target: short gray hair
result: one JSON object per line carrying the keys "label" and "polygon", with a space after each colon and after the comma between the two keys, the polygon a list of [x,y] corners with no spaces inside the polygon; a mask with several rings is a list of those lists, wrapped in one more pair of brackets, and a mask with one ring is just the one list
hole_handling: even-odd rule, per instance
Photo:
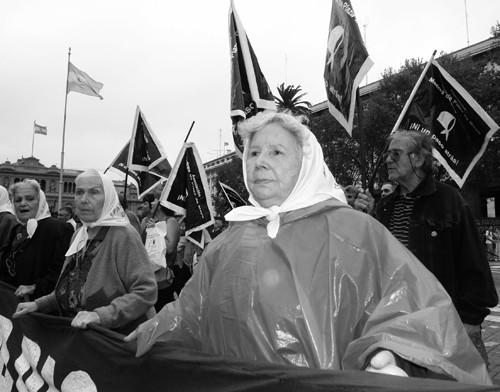
{"label": "short gray hair", "polygon": [[9,187],[9,193],[12,199],[14,198],[19,189],[22,185],[29,185],[36,193],[39,198],[39,195],[41,190],[40,185],[37,180],[31,179],[25,179],[21,181],[13,184]]}
{"label": "short gray hair", "polygon": [[309,121],[305,116],[295,116],[285,112],[264,111],[257,114],[249,119],[244,121],[238,125],[238,132],[243,139],[246,145],[257,131],[269,124],[274,123],[280,124],[283,128],[287,130],[295,136],[300,147],[303,147],[307,138],[309,128],[302,123]]}

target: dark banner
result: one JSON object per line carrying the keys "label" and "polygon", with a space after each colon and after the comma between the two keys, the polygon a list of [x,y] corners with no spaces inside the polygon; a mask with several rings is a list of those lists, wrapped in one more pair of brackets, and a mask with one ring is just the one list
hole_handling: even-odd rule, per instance
{"label": "dark banner", "polygon": [[332,0],[332,7],[324,75],[329,111],[334,116],[350,135],[352,135],[353,122],[356,99],[356,90],[373,64],[364,45],[350,0]]}
{"label": "dark banner", "polygon": [[228,202],[232,209],[242,206],[247,205],[247,204],[243,198],[232,188],[225,184],[219,181],[219,183]]}
{"label": "dark banner", "polygon": [[[189,238],[192,232],[199,231],[213,224],[214,223],[211,196],[204,168],[200,157],[194,143],[185,143],[180,153],[175,165],[162,193],[160,200],[161,204],[172,210],[181,214],[185,215],[186,234]],[[205,245],[193,236],[191,240],[203,248]]]}
{"label": "dark banner", "polygon": [[[155,187],[161,182],[166,180],[171,171],[171,167],[166,158],[165,158],[149,171],[141,171],[129,170],[127,174],[138,190],[138,199],[140,199]],[[107,170],[110,170],[125,176],[127,173],[127,162],[130,143],[128,142],[115,159]]]}
{"label": "dark banner", "polygon": [[276,105],[274,101],[274,97],[264,76],[261,70],[256,56],[232,1],[231,0],[229,15],[229,28],[230,48],[231,70],[231,105],[230,114],[233,124],[233,137],[236,151],[241,158],[243,151],[243,142],[237,132],[237,123],[247,118],[251,117],[260,111],[267,109],[272,110],[276,110]]}
{"label": "dark banner", "polygon": [[161,162],[166,160],[166,156],[160,143],[155,134],[150,129],[142,112],[141,112],[139,107],[137,107],[132,138],[132,153],[129,158],[129,167],[135,170],[148,171]]}
{"label": "dark banner", "polygon": [[461,85],[444,70],[436,61],[433,59],[424,76],[408,109],[402,118],[401,125],[402,129],[416,130],[431,136],[433,141],[434,155],[445,168],[457,184],[461,187],[474,166],[484,152],[491,137],[498,129],[497,125]]}
{"label": "dark banner", "polygon": [[124,343],[121,335],[99,327],[83,330],[71,327],[69,319],[39,314],[34,314],[18,319],[10,318],[19,300],[14,296],[14,289],[0,282],[0,392],[30,391],[35,392],[57,391],[100,392],[196,391],[217,392],[241,391],[268,392],[341,391],[350,392],[373,391],[488,391],[496,389],[452,382],[378,375],[359,371],[328,371],[244,361],[205,354],[159,343],[154,346],[151,351],[139,358],[134,357],[135,343]]}

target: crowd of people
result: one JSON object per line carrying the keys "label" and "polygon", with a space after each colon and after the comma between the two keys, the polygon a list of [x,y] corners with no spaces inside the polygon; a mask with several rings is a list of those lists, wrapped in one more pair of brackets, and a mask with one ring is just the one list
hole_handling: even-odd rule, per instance
{"label": "crowd of people", "polygon": [[90,169],[76,177],[75,211],[80,223],[71,224],[75,214],[61,207],[58,220],[50,216],[43,191],[35,180],[25,180],[0,191],[0,279],[14,286],[21,301],[13,317],[17,318],[36,311],[71,317],[74,328],[86,328],[90,322],[124,333],[126,341],[136,341],[138,357],[158,342],[168,342],[207,353],[251,360],[333,370],[355,369],[400,376],[444,379],[489,386],[488,358],[481,337],[481,324],[498,299],[484,248],[468,206],[457,190],[433,179],[431,144],[425,134],[403,131],[391,135],[385,159],[390,177],[375,196],[355,186],[341,188],[324,162],[322,149],[300,116],[265,111],[238,125],[244,142],[243,173],[251,204],[233,209],[202,234],[207,241],[202,248],[186,237],[185,217],[175,214],[153,194],[145,195],[136,216],[119,198],[109,177]]}

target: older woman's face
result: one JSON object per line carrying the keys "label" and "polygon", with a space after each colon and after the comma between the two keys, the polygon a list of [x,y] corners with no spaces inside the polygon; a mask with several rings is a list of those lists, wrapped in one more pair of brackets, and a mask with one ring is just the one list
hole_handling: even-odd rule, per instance
{"label": "older woman's face", "polygon": [[26,224],[28,220],[36,217],[38,211],[39,205],[39,194],[31,185],[27,184],[21,184],[18,188],[16,192],[13,196],[13,202],[15,210],[16,215],[18,219],[22,224]]}
{"label": "older woman's face", "polygon": [[76,187],[75,200],[77,215],[84,222],[89,223],[96,222],[100,217],[103,209],[105,198],[103,185],[100,176],[89,174],[81,174],[75,181]]}
{"label": "older woman's face", "polygon": [[246,166],[247,181],[250,192],[259,205],[263,207],[268,208],[274,205],[280,205],[288,198],[296,183],[300,172],[302,161],[302,151],[295,136],[280,125],[276,123],[270,123],[265,126],[254,134],[249,145]]}

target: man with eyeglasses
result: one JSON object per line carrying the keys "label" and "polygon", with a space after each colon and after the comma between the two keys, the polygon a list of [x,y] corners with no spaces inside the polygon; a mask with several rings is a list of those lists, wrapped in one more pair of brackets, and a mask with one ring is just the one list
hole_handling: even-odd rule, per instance
{"label": "man with eyeglasses", "polygon": [[498,305],[498,298],[491,272],[470,208],[456,188],[434,180],[432,173],[433,162],[431,138],[419,131],[396,131],[388,139],[389,145],[384,157],[390,180],[398,184],[394,192],[384,197],[375,205],[373,197],[368,192],[359,194],[355,204],[355,208],[372,214],[392,232],[438,279],[450,295],[471,339],[488,366],[489,364],[487,355],[481,335],[481,323],[490,312],[489,308]]}

